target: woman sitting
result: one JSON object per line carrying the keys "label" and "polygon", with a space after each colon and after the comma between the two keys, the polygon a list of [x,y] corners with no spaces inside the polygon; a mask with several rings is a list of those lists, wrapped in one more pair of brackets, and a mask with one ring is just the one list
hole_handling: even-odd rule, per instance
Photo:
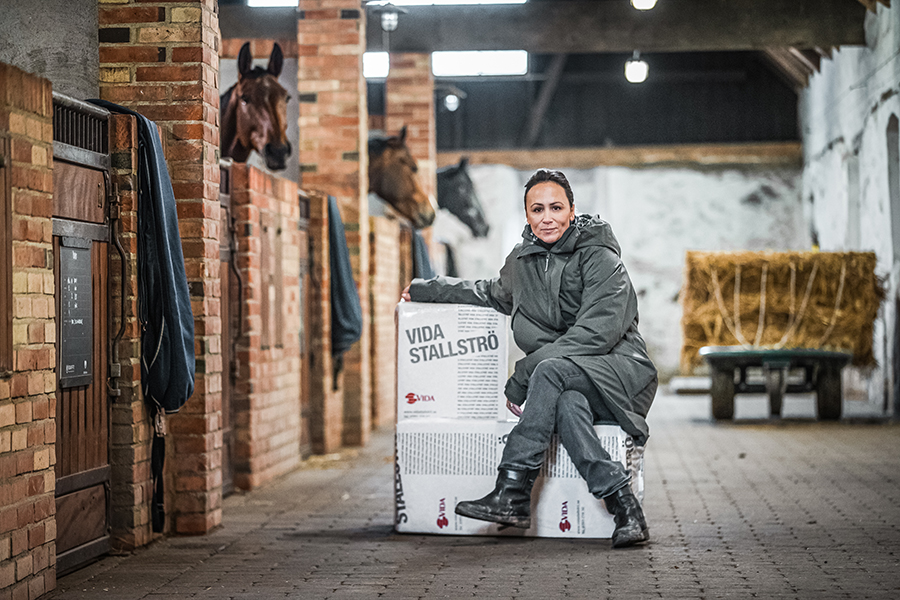
{"label": "woman sitting", "polygon": [[416,279],[402,292],[402,299],[420,302],[463,303],[489,307],[510,316],[516,343],[527,355],[519,361],[505,388],[508,409],[521,418],[507,438],[494,491],[479,500],[458,502],[455,513],[468,517],[523,528],[530,527],[530,495],[552,435],[555,430],[593,496],[602,499],[617,524],[612,537],[613,548],[626,547],[649,540],[649,531],[641,506],[631,489],[631,474],[603,449],[592,424],[597,420],[615,421],[642,446],[649,436],[645,419],[657,389],[657,373],[638,330],[637,298],[620,256],[620,248],[609,224],[597,217],[576,216],[572,190],[563,172],[542,169],[534,173],[525,186],[526,225],[521,243],[514,247],[496,279],[471,281],[452,278]]}

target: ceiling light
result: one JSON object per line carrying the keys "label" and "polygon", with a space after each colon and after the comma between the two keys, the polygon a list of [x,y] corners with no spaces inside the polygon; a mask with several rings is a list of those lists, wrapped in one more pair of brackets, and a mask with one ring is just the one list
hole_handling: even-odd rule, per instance
{"label": "ceiling light", "polygon": [[635,51],[632,58],[625,63],[625,76],[628,82],[633,83],[643,83],[647,78],[649,70],[649,66],[645,61],[640,58],[640,53]]}
{"label": "ceiling light", "polygon": [[459,108],[460,104],[460,97],[452,93],[445,96],[444,100],[444,104],[447,110],[451,112],[455,112]]}
{"label": "ceiling light", "polygon": [[363,73],[365,78],[370,79],[378,79],[387,77],[390,69],[389,54],[386,52],[364,52],[363,57]]}
{"label": "ceiling light", "polygon": [[467,77],[482,76],[523,75],[528,72],[528,53],[522,49],[511,51],[436,51],[432,53],[432,73],[437,77]]}
{"label": "ceiling light", "polygon": [[657,0],[631,0],[631,3],[634,8],[640,10],[649,10],[655,7]]}

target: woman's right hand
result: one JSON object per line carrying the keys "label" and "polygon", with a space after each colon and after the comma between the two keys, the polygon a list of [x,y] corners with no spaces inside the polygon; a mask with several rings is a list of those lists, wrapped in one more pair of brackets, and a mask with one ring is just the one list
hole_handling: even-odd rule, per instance
{"label": "woman's right hand", "polygon": [[408,284],[401,293],[401,301],[411,301],[411,299],[409,291],[409,286]]}
{"label": "woman's right hand", "polygon": [[522,413],[522,407],[513,403],[509,400],[507,400],[507,407],[509,411],[513,413],[517,417],[521,417]]}

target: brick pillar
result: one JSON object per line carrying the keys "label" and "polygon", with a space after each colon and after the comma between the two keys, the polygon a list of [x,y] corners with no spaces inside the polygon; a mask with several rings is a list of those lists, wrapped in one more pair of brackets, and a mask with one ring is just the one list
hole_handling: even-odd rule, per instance
{"label": "brick pillar", "polygon": [[[0,374],[0,550],[0,598],[35,598],[55,588],[56,531],[54,491],[55,487],[55,413],[56,403],[55,344],[56,336],[52,234],[52,99],[50,82],[0,62],[0,156],[4,156],[0,172],[0,219],[5,231],[0,232],[0,244],[7,245],[0,254],[5,264],[0,265],[0,274],[12,273],[12,346],[2,347],[6,372]],[[10,293],[4,284],[3,294]]]}
{"label": "brick pillar", "polygon": [[[124,250],[126,262],[125,301],[125,328],[119,346],[119,362],[122,366],[122,374],[117,383],[121,394],[112,405],[110,450],[111,480],[111,535],[113,548],[119,551],[129,551],[149,543],[153,536],[151,529],[149,500],[151,493],[150,445],[152,436],[148,412],[141,393],[140,344],[140,325],[137,306],[137,197],[138,174],[136,117],[112,114],[109,121],[112,177],[119,194],[121,219],[118,226],[118,236]],[[110,288],[113,292],[110,304],[114,332],[119,329],[121,310],[122,270],[118,254],[111,247]]]}
{"label": "brick pillar", "polygon": [[432,195],[436,195],[436,136],[434,94],[434,79],[431,68],[431,54],[409,53],[390,53],[390,69],[386,82],[386,105],[385,116],[387,133],[395,135],[405,124],[408,128],[406,142],[419,167],[418,175],[425,192]]}
{"label": "brick pillar", "polygon": [[221,524],[221,323],[220,318],[218,160],[218,28],[216,0],[185,2],[118,0],[100,0],[100,81],[101,97],[139,112],[159,124],[178,206],[179,225],[195,319],[195,346],[197,371],[194,394],[178,415],[169,419],[167,477],[171,483],[167,500],[170,529],[177,533],[202,534]]}
{"label": "brick pillar", "polygon": [[[298,85],[300,108],[300,134],[299,155],[303,188],[323,191],[337,198],[345,229],[354,273],[363,313],[363,333],[360,341],[345,354],[342,382],[343,406],[323,406],[325,421],[336,412],[342,412],[343,431],[338,441],[330,430],[324,440],[324,447],[333,449],[337,444],[362,445],[368,441],[371,420],[369,362],[369,306],[367,288],[369,264],[369,230],[367,203],[367,124],[366,87],[362,72],[362,55],[365,49],[365,13],[360,0],[300,0],[299,5],[303,18],[298,20]],[[323,391],[313,389],[313,396],[324,397]],[[321,386],[322,381],[316,381],[313,388]]]}

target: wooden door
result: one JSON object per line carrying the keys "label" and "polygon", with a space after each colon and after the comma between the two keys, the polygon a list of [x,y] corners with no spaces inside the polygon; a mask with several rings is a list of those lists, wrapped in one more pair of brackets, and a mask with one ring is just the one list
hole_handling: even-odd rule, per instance
{"label": "wooden door", "polygon": [[110,466],[109,462],[110,408],[107,390],[109,337],[108,242],[107,200],[109,163],[107,117],[106,111],[54,93],[54,157],[53,240],[57,334],[56,451],[56,560],[58,573],[65,573],[109,551]]}

